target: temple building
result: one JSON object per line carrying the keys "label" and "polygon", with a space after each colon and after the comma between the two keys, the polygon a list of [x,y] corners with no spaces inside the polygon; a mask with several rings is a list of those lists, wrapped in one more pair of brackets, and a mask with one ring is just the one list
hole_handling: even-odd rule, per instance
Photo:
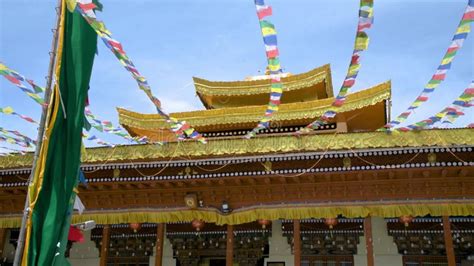
{"label": "temple building", "polygon": [[[83,152],[82,167],[87,183],[78,185],[79,196],[86,208],[82,214],[73,214],[73,224],[94,219],[98,227],[86,232],[83,242],[69,243],[67,254],[72,265],[86,266],[90,265],[241,266],[320,266],[357,266],[474,265],[474,128],[434,129],[387,134],[378,130],[390,120],[391,85],[389,81],[350,94],[334,120],[310,133],[295,135],[296,131],[318,118],[331,107],[334,97],[329,64],[300,74],[286,74],[282,78],[284,92],[279,112],[274,115],[270,128],[250,139],[242,137],[256,125],[265,111],[269,96],[270,80],[265,76],[247,78],[241,81],[223,82],[194,78],[196,92],[206,109],[170,114],[175,118],[186,121],[209,140],[206,145],[193,140],[179,141],[164,119],[156,114],[144,114],[118,108],[120,124],[133,136],[147,136],[154,144],[88,148]],[[33,154],[0,157],[0,265],[11,265],[18,234]]]}

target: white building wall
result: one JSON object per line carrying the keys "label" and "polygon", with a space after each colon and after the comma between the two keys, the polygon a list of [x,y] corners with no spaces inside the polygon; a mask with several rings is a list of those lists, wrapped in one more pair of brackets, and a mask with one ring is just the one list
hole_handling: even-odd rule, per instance
{"label": "white building wall", "polygon": [[[176,259],[173,258],[173,250],[171,244],[171,243],[167,237],[165,237],[164,241],[163,246],[163,256],[162,265],[165,266],[175,266],[176,264]],[[150,266],[154,266],[155,264],[155,253],[153,253],[153,256],[150,256],[150,260],[149,264]],[[165,230],[165,236],[166,236],[166,228]]]}
{"label": "white building wall", "polygon": [[[395,244],[392,237],[388,235],[387,226],[384,218],[378,217],[372,217],[372,229],[374,261],[375,266],[401,266],[403,262],[402,259],[402,255],[398,254],[397,246]],[[360,237],[360,241],[357,249],[358,253],[354,257],[354,266],[367,266],[367,256],[366,241],[365,236],[362,237]]]}
{"label": "white building wall", "polygon": [[265,259],[265,265],[267,265],[267,262],[285,262],[285,266],[294,266],[294,256],[291,252],[291,246],[287,243],[287,238],[283,236],[283,233],[281,227],[282,225],[280,220],[272,221],[272,235],[269,239],[269,257]]}
{"label": "white building wall", "polygon": [[99,258],[100,251],[95,247],[95,242],[91,240],[91,231],[86,231],[82,233],[84,234],[84,239],[85,239],[83,243],[74,243],[70,251],[70,255],[69,260],[72,266],[98,266],[100,263],[100,256]]}
{"label": "white building wall", "polygon": [[9,230],[8,230],[6,235],[6,239],[4,247],[0,247],[3,251],[2,257],[6,258],[6,262],[13,263],[15,251],[15,249],[14,245],[10,244],[9,240],[10,238],[11,231]]}

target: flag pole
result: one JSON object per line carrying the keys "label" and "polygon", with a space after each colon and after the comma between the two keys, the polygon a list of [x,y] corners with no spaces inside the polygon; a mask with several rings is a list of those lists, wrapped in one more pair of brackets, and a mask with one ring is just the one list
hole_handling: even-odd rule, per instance
{"label": "flag pole", "polygon": [[[25,240],[26,227],[29,214],[31,210],[29,208],[29,188],[32,182],[37,166],[37,162],[40,150],[42,145],[45,129],[46,120],[49,107],[43,106],[41,118],[37,136],[37,142],[32,165],[32,169],[28,181],[28,187],[20,230],[13,265],[18,266],[21,264]],[[52,91],[54,66],[56,59],[56,53],[58,42],[58,34],[61,18],[60,20],[61,14],[62,0],[58,0],[56,8],[56,22],[55,27],[53,30],[53,37],[51,46],[50,59],[47,80],[44,97],[45,103],[49,104]]]}

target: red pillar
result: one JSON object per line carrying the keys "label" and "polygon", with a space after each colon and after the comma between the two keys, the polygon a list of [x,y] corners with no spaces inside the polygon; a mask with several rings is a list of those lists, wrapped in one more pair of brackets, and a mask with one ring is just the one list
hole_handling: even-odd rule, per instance
{"label": "red pillar", "polygon": [[110,225],[104,225],[103,229],[102,238],[102,243],[100,253],[100,266],[106,266],[107,264],[107,260],[109,247],[110,233]]}
{"label": "red pillar", "polygon": [[296,220],[296,218],[293,222],[293,235],[294,255],[294,265],[297,266],[301,265],[301,237],[300,224],[300,220]]}
{"label": "red pillar", "polygon": [[227,225],[227,235],[226,254],[226,266],[233,266],[233,246],[234,240],[233,225]]}
{"label": "red pillar", "polygon": [[3,249],[5,245],[7,234],[7,230],[9,229],[4,228],[0,228],[0,258],[1,258],[5,257],[3,255],[4,250]]}
{"label": "red pillar", "polygon": [[373,245],[372,228],[371,217],[369,216],[364,219],[364,233],[366,242],[367,258],[367,266],[374,266],[374,260]]}
{"label": "red pillar", "polygon": [[164,235],[165,225],[162,223],[158,223],[157,226],[157,233],[155,259],[155,266],[162,266],[163,252]]}
{"label": "red pillar", "polygon": [[449,220],[449,216],[443,216],[443,224],[444,234],[445,246],[448,262],[448,266],[455,266],[455,257],[453,245],[452,234],[451,229],[451,225]]}

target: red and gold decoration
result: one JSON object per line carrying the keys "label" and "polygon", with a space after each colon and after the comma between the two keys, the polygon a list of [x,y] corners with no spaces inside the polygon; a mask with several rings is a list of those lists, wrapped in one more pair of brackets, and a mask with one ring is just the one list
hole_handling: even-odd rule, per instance
{"label": "red and gold decoration", "polygon": [[408,227],[411,222],[413,221],[413,217],[410,215],[404,215],[399,218],[401,223],[403,223],[405,227]]}
{"label": "red and gold decoration", "polygon": [[336,224],[337,226],[338,221],[337,218],[325,218],[324,221],[325,224],[329,226],[329,229],[333,230],[331,229],[333,229]]}
{"label": "red and gold decoration", "polygon": [[263,229],[267,229],[265,228],[271,224],[271,221],[266,219],[259,219],[258,222],[260,226],[261,224],[262,228]]}
{"label": "red and gold decoration", "polygon": [[199,219],[194,219],[192,222],[192,227],[196,229],[197,232],[201,231],[202,227],[203,228],[205,224],[205,222]]}
{"label": "red and gold decoration", "polygon": [[139,223],[130,223],[129,226],[133,231],[135,233],[139,232],[137,231],[141,229],[141,224]]}

